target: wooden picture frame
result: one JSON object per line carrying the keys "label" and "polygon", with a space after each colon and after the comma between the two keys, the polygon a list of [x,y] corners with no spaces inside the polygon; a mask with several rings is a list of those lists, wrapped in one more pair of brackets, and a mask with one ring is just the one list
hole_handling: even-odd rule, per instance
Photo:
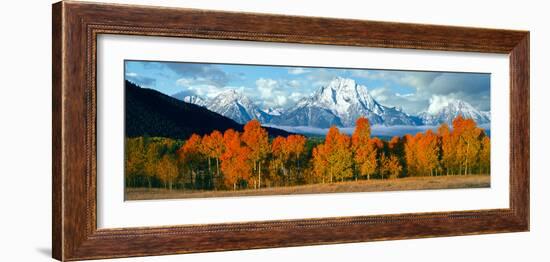
{"label": "wooden picture frame", "polygon": [[[519,31],[336,19],[211,11],[188,9],[89,3],[66,1],[53,4],[53,32],[52,61],[53,65],[52,94],[53,201],[52,240],[54,258],[62,261],[214,251],[339,243],[525,231],[529,229],[529,31]],[[109,34],[178,37],[372,47],[475,52],[509,54],[510,61],[510,207],[505,209],[326,218],[256,222],[113,229],[97,229],[96,174],[96,42],[99,34]]]}

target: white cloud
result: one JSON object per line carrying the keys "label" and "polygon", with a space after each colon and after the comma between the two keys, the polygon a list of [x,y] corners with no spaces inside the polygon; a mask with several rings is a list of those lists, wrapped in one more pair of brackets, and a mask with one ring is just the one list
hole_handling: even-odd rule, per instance
{"label": "white cloud", "polygon": [[416,114],[422,111],[426,110],[429,104],[429,98],[425,96],[418,95],[418,93],[412,93],[402,94],[394,92],[391,88],[387,87],[381,87],[369,90],[369,94],[371,94],[374,99],[386,106],[393,107],[393,106],[401,108],[407,113],[412,114]]}
{"label": "white cloud", "polygon": [[298,80],[291,80],[286,83],[286,84],[291,87],[297,88],[300,87],[301,84],[300,83]]}
{"label": "white cloud", "polygon": [[353,70],[351,74],[354,77],[364,78],[368,79],[372,77],[372,75],[369,71],[365,70]]}
{"label": "white cloud", "polygon": [[282,95],[278,95],[276,98],[277,104],[280,106],[282,106],[286,104],[287,100],[286,96]]}
{"label": "white cloud", "polygon": [[303,74],[311,72],[310,71],[303,68],[298,67],[296,68],[290,68],[288,71],[289,74],[298,75]]}
{"label": "white cloud", "polygon": [[128,77],[138,77],[138,74],[133,72],[127,72],[125,75]]}
{"label": "white cloud", "polygon": [[278,86],[278,82],[275,80],[267,78],[261,78],[257,80],[256,81],[256,86],[260,94],[260,97],[265,99],[268,98],[272,98],[273,93],[274,91]]}
{"label": "white cloud", "polygon": [[231,89],[237,90],[243,93],[245,87],[241,86],[239,87],[231,86],[227,86],[221,87],[204,78],[196,77],[198,78],[181,78],[176,81],[177,85],[184,87],[185,91],[189,92],[191,94],[196,95],[203,98],[210,99],[215,97],[224,91]]}
{"label": "white cloud", "polygon": [[286,105],[288,101],[288,88],[282,88],[279,81],[273,79],[265,78],[259,78],[256,82],[256,90],[251,90],[250,96],[254,96],[254,91],[257,91],[258,96],[262,101],[258,101],[265,106],[272,107],[282,107]]}
{"label": "white cloud", "polygon": [[292,92],[289,97],[289,99],[295,102],[299,101],[301,98],[305,97],[305,95],[297,92]]}
{"label": "white cloud", "polygon": [[386,96],[389,90],[386,88],[378,88],[376,89],[370,90],[370,95],[376,100],[380,102],[383,102],[387,100],[387,96]]}
{"label": "white cloud", "polygon": [[450,103],[451,103],[457,100],[456,99],[445,96],[437,95],[433,95],[430,99],[430,104],[427,111],[432,114],[436,113],[440,111],[440,109],[445,107]]}

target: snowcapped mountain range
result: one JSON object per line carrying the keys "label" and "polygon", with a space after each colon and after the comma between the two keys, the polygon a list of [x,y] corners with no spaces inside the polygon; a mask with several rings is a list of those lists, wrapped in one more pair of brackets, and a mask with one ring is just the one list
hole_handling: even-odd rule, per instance
{"label": "snowcapped mountain range", "polygon": [[206,107],[207,103],[206,101],[201,98],[197,96],[187,96],[183,97],[182,101],[193,104],[204,107]]}
{"label": "snowcapped mountain range", "polygon": [[345,127],[355,126],[355,120],[361,116],[365,116],[370,120],[372,124],[395,125],[415,125],[420,124],[417,120],[396,108],[392,108],[381,105],[368,93],[367,87],[358,84],[352,79],[337,77],[331,81],[328,85],[321,87],[310,97],[304,98],[300,101],[284,115],[274,118],[270,124],[290,126],[297,126],[328,127],[335,125]]}
{"label": "snowcapped mountain range", "polygon": [[303,126],[325,128],[335,125],[341,127],[353,127],[357,118],[364,116],[370,120],[371,124],[391,126],[399,125],[404,126],[437,125],[444,122],[449,124],[456,116],[461,115],[467,118],[473,118],[478,124],[489,123],[490,119],[489,112],[479,111],[465,101],[454,100],[434,112],[423,112],[417,116],[409,115],[397,107],[387,107],[377,102],[369,93],[367,87],[356,83],[353,79],[336,77],[325,86],[320,87],[309,97],[302,98],[292,107],[285,110],[272,108],[261,109],[250,99],[240,92],[235,90],[228,90],[207,101],[197,96],[184,96],[176,94],[172,96],[188,103],[197,104],[243,124],[253,119],[257,119],[263,124],[278,126]]}
{"label": "snowcapped mountain range", "polygon": [[267,123],[272,119],[272,115],[262,110],[247,97],[243,94],[235,90],[231,89],[223,92],[207,102],[205,107],[210,110],[232,119],[239,123],[243,124],[253,119],[257,119],[263,123]]}
{"label": "snowcapped mountain range", "polygon": [[438,125],[442,123],[452,124],[452,120],[461,114],[465,118],[470,118],[474,120],[477,124],[483,124],[490,123],[490,112],[480,111],[475,108],[470,104],[464,101],[460,100],[452,100],[446,105],[440,108],[436,111],[431,113],[427,112],[423,112],[419,114],[419,117],[425,125]]}

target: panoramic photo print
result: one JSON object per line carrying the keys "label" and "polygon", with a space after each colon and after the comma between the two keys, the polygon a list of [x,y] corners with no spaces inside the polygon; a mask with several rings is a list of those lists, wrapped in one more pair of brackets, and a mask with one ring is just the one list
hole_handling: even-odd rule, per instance
{"label": "panoramic photo print", "polygon": [[359,192],[490,187],[490,74],[476,73],[307,67],[125,60],[124,64],[125,112],[125,154],[124,158],[125,200],[166,199]]}

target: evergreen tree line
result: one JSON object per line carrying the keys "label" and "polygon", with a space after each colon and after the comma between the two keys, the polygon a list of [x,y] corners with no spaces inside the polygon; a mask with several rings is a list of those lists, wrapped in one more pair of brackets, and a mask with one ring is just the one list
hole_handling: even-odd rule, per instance
{"label": "evergreen tree line", "polygon": [[252,120],[245,125],[243,133],[228,128],[224,133],[218,131],[202,136],[194,134],[188,139],[184,141],[162,138],[139,137],[126,139],[125,164],[125,181],[127,187],[157,187],[196,190],[232,190],[323,183],[332,183],[344,181],[379,179],[391,179],[412,176],[425,176],[490,174],[490,139],[482,129],[471,119],[465,119],[460,116],[452,122],[452,129],[446,124],[442,124],[436,132],[430,130],[414,135],[396,136],[387,142],[371,135],[371,128],[367,118],[359,118],[356,123],[356,128],[351,136],[341,133],[337,127],[331,127],[324,139],[310,138],[300,135],[292,135],[270,139],[267,133],[257,120]]}

